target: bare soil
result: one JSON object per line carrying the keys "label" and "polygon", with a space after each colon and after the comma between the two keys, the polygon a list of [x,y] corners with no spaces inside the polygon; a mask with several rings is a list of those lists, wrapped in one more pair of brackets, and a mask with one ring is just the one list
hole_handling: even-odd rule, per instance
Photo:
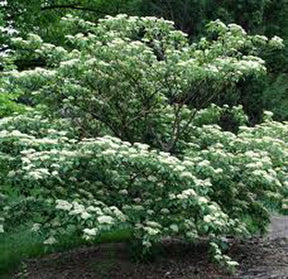
{"label": "bare soil", "polygon": [[288,217],[273,217],[269,233],[266,238],[254,238],[244,242],[240,241],[233,243],[229,251],[229,255],[239,262],[240,266],[234,275],[230,275],[222,271],[215,265],[208,260],[208,250],[206,242],[193,245],[185,245],[181,243],[173,241],[168,241],[163,244],[163,250],[160,256],[156,260],[151,263],[146,264],[132,262],[125,244],[102,244],[95,247],[87,247],[76,249],[62,253],[55,253],[41,259],[31,260],[24,262],[21,269],[14,275],[13,279],[20,279],[24,278],[33,279],[156,279],[160,278],[167,279],[197,279],[216,278],[253,279],[288,278]]}

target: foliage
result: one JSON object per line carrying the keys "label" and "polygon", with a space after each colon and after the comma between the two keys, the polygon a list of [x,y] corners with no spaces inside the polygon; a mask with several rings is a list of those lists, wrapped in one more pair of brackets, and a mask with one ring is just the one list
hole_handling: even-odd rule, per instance
{"label": "foliage", "polygon": [[24,112],[26,108],[24,105],[17,102],[19,95],[17,92],[12,93],[8,92],[4,89],[5,85],[8,81],[3,77],[7,75],[7,71],[8,72],[15,68],[14,61],[11,51],[9,48],[9,43],[12,37],[16,35],[16,31],[3,20],[4,16],[2,10],[1,12],[1,7],[3,7],[3,4],[0,0],[0,118],[11,115],[14,113]]}
{"label": "foliage", "polygon": [[212,20],[219,19],[226,23],[234,22],[242,26],[250,32],[255,34],[258,33],[268,35],[270,36],[276,34],[286,37],[288,34],[288,23],[286,14],[288,9],[287,1],[283,0],[279,1],[275,0],[226,0],[222,1],[216,0],[182,0],[176,1],[142,0],[139,9],[139,11],[145,14],[153,15],[174,21],[179,29],[193,36],[198,36],[203,34],[203,28],[202,26]]}
{"label": "foliage", "polygon": [[8,74],[6,73],[9,72],[14,68],[13,61],[10,57],[9,54],[4,52],[0,57],[0,68],[2,68],[0,71],[0,118],[11,115],[14,113],[19,113],[24,112],[27,108],[22,104],[17,102],[18,97],[20,96],[18,92],[9,92],[5,90],[5,84],[9,83],[9,81],[5,78]]}
{"label": "foliage", "polygon": [[81,0],[77,1],[65,0],[37,0],[16,0],[12,1],[0,1],[1,11],[3,11],[3,20],[6,22],[10,22],[15,29],[19,31],[21,35],[27,34],[29,32],[34,32],[46,38],[47,42],[52,42],[60,44],[64,43],[63,30],[60,24],[59,24],[62,17],[68,13],[95,21],[108,14],[115,15],[124,11],[129,13],[133,11],[138,4],[139,1],[135,0],[130,0],[126,1],[120,0],[112,0],[108,1],[98,0]]}
{"label": "foliage", "polygon": [[283,73],[283,74],[278,76],[275,80],[263,93],[263,97],[265,104],[265,106],[274,112],[276,118],[282,121],[288,119],[287,109],[288,101],[286,98],[288,92],[287,79],[287,74]]}
{"label": "foliage", "polygon": [[108,1],[98,0],[93,0],[65,1],[61,0],[45,1],[15,0],[13,1],[1,1],[1,9],[3,12],[3,20],[13,22],[13,26],[23,34],[31,31],[36,32],[40,35],[46,37],[49,42],[59,43],[64,38],[61,34],[63,30],[59,24],[61,17],[68,13],[95,22],[100,18],[108,14],[113,16],[120,13],[127,13],[131,15],[139,15],[143,16],[152,15],[174,21],[177,27],[186,33],[195,36],[203,35],[203,26],[212,20],[220,19],[226,23],[235,22],[251,32],[265,34],[270,36],[275,34],[286,37],[288,33],[288,24],[286,15],[288,8],[286,0],[261,0],[257,1],[253,0],[226,0],[222,1],[216,0],[180,0],[176,1],[142,0],[112,0]]}

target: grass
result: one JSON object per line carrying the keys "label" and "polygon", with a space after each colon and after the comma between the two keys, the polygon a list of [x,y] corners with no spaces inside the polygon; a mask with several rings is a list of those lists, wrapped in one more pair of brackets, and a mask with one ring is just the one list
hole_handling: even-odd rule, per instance
{"label": "grass", "polygon": [[125,242],[131,240],[132,236],[132,234],[131,230],[123,228],[114,231],[108,232],[103,233],[96,241],[96,243],[109,243],[113,242],[114,243]]}
{"label": "grass", "polygon": [[40,236],[36,237],[26,228],[20,227],[9,235],[5,234],[0,237],[0,279],[8,279],[11,275],[21,264],[26,259],[33,258],[37,258],[49,253],[58,251],[58,252],[67,250],[82,246],[93,245],[102,243],[119,242],[123,242],[131,239],[131,232],[126,229],[121,229],[111,232],[103,233],[94,243],[86,243],[81,237],[73,236],[60,240],[58,245],[52,249],[53,248],[48,248],[42,244],[44,239]]}
{"label": "grass", "polygon": [[0,278],[8,278],[11,271],[18,267],[22,259],[30,257],[37,257],[44,254],[43,244],[41,244],[42,238],[33,236],[28,230],[21,230],[21,229],[16,232],[12,233],[9,235],[3,235],[0,239]]}

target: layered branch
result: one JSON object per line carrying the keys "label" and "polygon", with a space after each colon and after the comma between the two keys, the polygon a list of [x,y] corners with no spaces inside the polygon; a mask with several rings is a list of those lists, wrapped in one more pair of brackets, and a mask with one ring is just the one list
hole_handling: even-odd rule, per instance
{"label": "layered branch", "polygon": [[42,11],[48,10],[59,9],[67,9],[80,10],[85,11],[98,13],[102,14],[106,14],[105,12],[98,9],[88,7],[84,7],[80,5],[75,4],[71,4],[69,5],[58,5],[46,6],[41,8]]}

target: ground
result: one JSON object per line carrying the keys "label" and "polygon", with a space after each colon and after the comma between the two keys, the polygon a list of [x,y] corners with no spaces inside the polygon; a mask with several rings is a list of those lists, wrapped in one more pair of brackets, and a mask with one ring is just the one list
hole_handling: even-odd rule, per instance
{"label": "ground", "polygon": [[256,238],[243,242],[240,241],[233,243],[228,253],[241,264],[234,276],[223,273],[214,265],[207,260],[207,246],[204,242],[196,245],[186,245],[172,241],[167,241],[163,246],[164,251],[163,256],[158,257],[153,263],[145,264],[138,264],[132,261],[130,257],[125,244],[103,244],[96,247],[81,248],[61,253],[54,253],[39,260],[31,260],[24,262],[12,279],[20,279],[24,278],[33,279],[147,279],[194,279],[216,278],[253,279],[288,278],[288,217],[273,217],[269,233],[266,238]]}

